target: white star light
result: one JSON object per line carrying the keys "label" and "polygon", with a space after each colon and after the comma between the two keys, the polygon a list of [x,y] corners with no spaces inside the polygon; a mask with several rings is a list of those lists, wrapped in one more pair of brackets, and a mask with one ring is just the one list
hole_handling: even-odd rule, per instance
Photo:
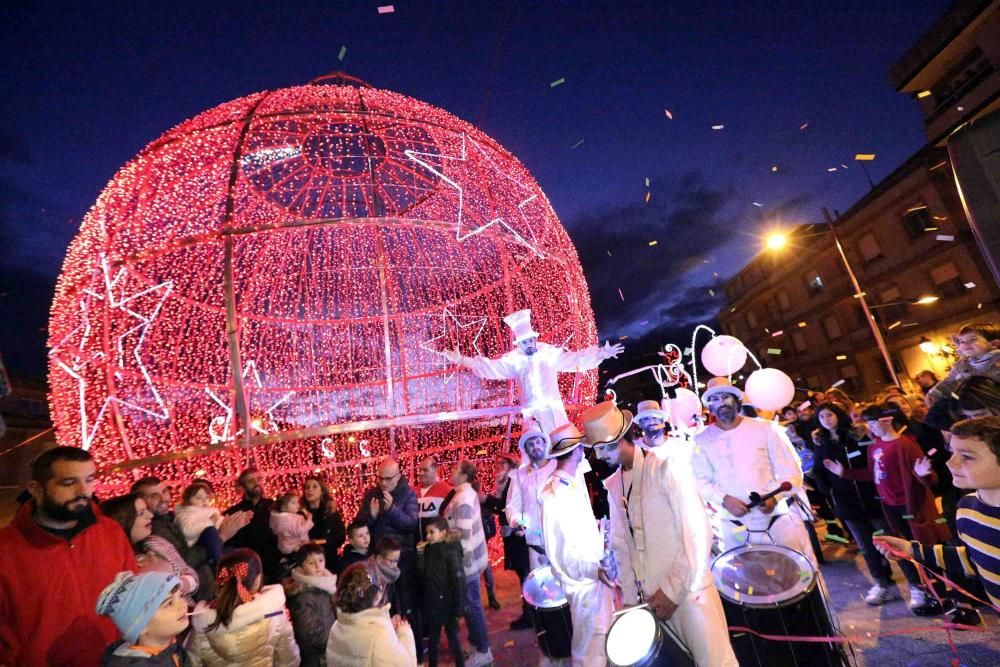
{"label": "white star light", "polygon": [[[155,386],[139,354],[148,331],[174,286],[170,280],[126,296],[123,285],[127,276],[127,270],[123,267],[111,278],[107,258],[102,254],[99,267],[92,273],[91,286],[82,291],[88,298],[80,300],[81,324],[49,350],[49,356],[53,358],[58,366],[76,380],[78,384],[82,449],[89,450],[105,412],[112,402],[132,408],[157,419],[165,420],[169,418],[167,407]],[[105,301],[109,309],[117,309],[138,320],[137,324],[117,337],[117,369],[123,368],[125,363],[125,338],[137,331],[141,331],[137,341],[130,351],[153,397],[156,407],[152,408],[111,395],[106,396],[93,422],[89,425],[86,404],[87,382],[80,371],[89,364],[106,358],[103,350],[93,354],[91,359],[85,359],[84,354],[92,329],[90,322],[90,308],[94,300]],[[139,312],[133,302],[141,297],[158,292],[159,297],[151,311],[145,315]],[[71,349],[72,360],[68,362],[61,356],[61,350],[78,332],[82,332],[79,343]],[[99,293],[93,286],[93,282],[101,282],[103,289]],[[116,290],[121,290],[121,296],[116,295]]]}
{"label": "white star light", "polygon": [[[448,334],[448,317],[452,320],[459,329],[467,329],[479,325],[473,338],[472,346],[477,356],[482,354],[478,346],[478,342],[486,323],[487,319],[485,316],[475,319],[463,325],[458,319],[450,310],[446,305],[441,315],[442,321],[442,332],[426,341],[419,343],[419,347],[440,356],[444,356],[444,353],[433,346],[433,342],[445,338]],[[455,369],[445,379],[446,385],[454,377]],[[442,363],[442,366],[448,366],[448,363]]]}
{"label": "white star light", "polygon": [[[229,442],[243,434],[245,430],[241,429],[234,434],[230,435],[233,415],[235,410],[233,406],[227,403],[210,389],[206,386],[205,391],[213,401],[226,411],[226,415],[213,417],[209,425],[209,436],[212,444],[219,444]],[[270,421],[266,424],[260,420],[252,418],[250,422],[251,429],[258,434],[264,435],[278,431],[277,423],[274,414],[274,410],[287,401],[297,392],[289,391],[277,401],[264,411]],[[244,366],[242,377],[245,381],[250,374],[258,389],[264,388],[254,360],[249,360]],[[221,433],[217,430],[219,426],[223,427]]]}
{"label": "white star light", "polygon": [[[508,231],[518,243],[522,244],[538,256],[544,258],[544,254],[538,247],[538,243],[527,217],[524,212],[524,207],[537,198],[537,194],[533,193],[531,188],[502,172],[486,152],[475,140],[469,138],[462,132],[461,139],[461,152],[459,156],[450,156],[441,154],[420,152],[410,149],[403,151],[407,157],[436,175],[458,192],[459,203],[457,220],[456,239],[461,242],[484,231],[494,225],[499,225]],[[517,188],[525,192],[527,196],[517,205],[518,211],[531,239],[527,240],[512,227],[502,216],[494,217],[484,224],[463,232],[464,219],[464,194],[462,186],[450,178],[430,163],[417,156],[463,162],[468,159],[467,144],[471,144],[485,159],[497,173],[501,174]]]}

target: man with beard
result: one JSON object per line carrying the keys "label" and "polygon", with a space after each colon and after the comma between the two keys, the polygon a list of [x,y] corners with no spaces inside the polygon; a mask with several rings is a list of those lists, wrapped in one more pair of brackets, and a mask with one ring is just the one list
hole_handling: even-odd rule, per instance
{"label": "man with beard", "polygon": [[[773,422],[741,416],[742,392],[726,378],[712,378],[701,398],[717,421],[695,436],[696,444],[691,463],[702,497],[719,510],[722,545],[724,551],[749,543],[776,544],[794,549],[806,555],[816,566],[816,561],[806,529],[799,514],[788,506],[802,492],[803,474],[798,457],[783,430]],[[780,493],[754,508],[748,508],[751,491],[763,495],[777,489],[786,481],[791,484],[791,490]]]}
{"label": "man with beard", "polygon": [[540,517],[539,491],[555,469],[556,462],[545,458],[550,444],[549,437],[539,430],[536,422],[533,427],[525,430],[519,438],[519,447],[528,460],[527,464],[522,465],[510,474],[510,481],[505,511],[508,525],[515,535],[524,536],[528,549],[529,572],[548,563],[545,553]]}
{"label": "man with beard", "polygon": [[517,348],[494,360],[482,356],[465,357],[456,350],[445,352],[444,356],[451,362],[464,366],[481,378],[495,380],[516,380],[520,388],[521,412],[526,424],[535,418],[540,424],[543,432],[548,433],[569,420],[564,408],[558,385],[558,373],[563,372],[583,372],[597,368],[603,360],[615,357],[623,351],[622,345],[591,346],[575,352],[537,341],[539,334],[533,330],[530,319],[531,309],[524,309],[506,316],[503,321],[511,328]]}
{"label": "man with beard", "polygon": [[635,420],[642,431],[642,438],[636,444],[646,450],[666,444],[667,440],[666,415],[659,401],[651,400],[643,400],[638,403]]}
{"label": "man with beard", "polygon": [[0,531],[0,665],[98,665],[106,647],[121,636],[111,619],[96,614],[96,602],[102,590],[114,580],[119,571],[138,571],[130,540],[117,523],[103,516],[93,500],[96,466],[88,452],[74,447],[56,447],[41,454],[31,463],[31,478],[27,486],[31,499],[22,505],[12,523]]}
{"label": "man with beard", "polygon": [[270,582],[277,583],[280,578],[280,554],[275,535],[270,527],[270,516],[275,501],[265,497],[263,488],[260,483],[260,473],[256,468],[251,467],[242,471],[237,479],[236,486],[242,493],[242,501],[226,509],[223,514],[227,516],[238,516],[243,513],[250,512],[250,520],[231,537],[226,542],[226,548],[250,548],[260,556],[265,578]]}
{"label": "man with beard", "polygon": [[639,446],[638,434],[620,427],[628,423],[627,414],[610,402],[604,402],[581,415],[585,428],[585,443],[594,445],[596,456],[616,469],[604,482],[609,504],[610,542],[620,570],[620,581],[625,607],[646,603],[652,612],[676,634],[700,667],[737,667],[737,661],[729,640],[725,615],[709,569],[712,540],[711,528],[703,503],[692,478],[683,466],[677,466],[665,447],[646,450]]}

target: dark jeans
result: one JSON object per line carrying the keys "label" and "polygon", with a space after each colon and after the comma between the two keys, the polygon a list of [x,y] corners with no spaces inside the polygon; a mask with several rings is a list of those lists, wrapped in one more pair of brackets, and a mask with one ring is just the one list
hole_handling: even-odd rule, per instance
{"label": "dark jeans", "polygon": [[428,648],[428,657],[429,667],[438,667],[440,636],[442,627],[446,634],[449,647],[455,662],[456,667],[464,667],[464,655],[459,635],[458,618],[451,618],[445,624],[429,623],[427,627],[429,641]]}
{"label": "dark jeans", "polygon": [[[902,517],[908,513],[905,506],[883,505],[883,510],[888,520],[887,534],[895,536],[910,541],[914,539],[908,520]],[[909,561],[899,560],[898,564],[909,584],[923,588],[921,580],[915,566]]]}
{"label": "dark jeans", "polygon": [[481,600],[480,583],[480,577],[477,575],[470,579],[466,579],[466,596],[465,616],[469,640],[478,653],[485,653],[490,650],[487,624]]}
{"label": "dark jeans", "polygon": [[492,568],[489,562],[487,562],[487,566],[483,574],[488,595],[491,598],[495,597],[495,582]]}
{"label": "dark jeans", "polygon": [[882,519],[858,518],[860,519],[842,519],[858,546],[865,561],[870,574],[879,585],[886,587],[891,586],[891,570],[889,562],[878,552],[873,543],[872,534],[877,530],[886,530],[886,522]]}
{"label": "dark jeans", "polygon": [[218,531],[214,526],[210,526],[202,531],[196,543],[205,549],[207,559],[213,566],[217,565],[221,557],[223,548],[223,544]]}
{"label": "dark jeans", "polygon": [[422,616],[420,606],[421,602],[418,597],[418,582],[415,562],[407,562],[405,566],[401,561],[401,573],[395,587],[401,612],[409,622],[415,638],[417,663],[423,662],[423,637]]}

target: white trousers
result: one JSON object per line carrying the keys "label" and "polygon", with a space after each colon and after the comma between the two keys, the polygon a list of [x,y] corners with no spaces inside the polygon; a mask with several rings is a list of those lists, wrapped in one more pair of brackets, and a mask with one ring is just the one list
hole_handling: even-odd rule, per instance
{"label": "white trousers", "polygon": [[578,588],[571,593],[567,593],[570,609],[573,630],[571,667],[604,667],[607,663],[605,648],[606,637],[612,623],[614,610],[613,589],[602,583],[596,583]]}
{"label": "white trousers", "polygon": [[528,406],[522,407],[522,427],[527,428],[532,424],[534,419],[538,421],[542,430],[545,434],[549,434],[557,427],[567,423],[569,419],[562,403],[554,404],[555,403],[536,406]]}
{"label": "white trousers", "polygon": [[666,624],[680,639],[691,653],[697,667],[739,667],[730,642],[727,623],[718,591],[713,585],[702,590],[688,595]]}

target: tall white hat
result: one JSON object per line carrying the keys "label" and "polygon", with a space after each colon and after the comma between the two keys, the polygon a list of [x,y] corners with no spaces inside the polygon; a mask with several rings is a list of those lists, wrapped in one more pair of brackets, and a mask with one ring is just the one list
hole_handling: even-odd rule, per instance
{"label": "tall white hat", "polygon": [[523,309],[510,314],[502,319],[510,328],[514,336],[514,342],[517,343],[527,339],[539,337],[539,334],[533,330],[531,323],[531,309]]}

